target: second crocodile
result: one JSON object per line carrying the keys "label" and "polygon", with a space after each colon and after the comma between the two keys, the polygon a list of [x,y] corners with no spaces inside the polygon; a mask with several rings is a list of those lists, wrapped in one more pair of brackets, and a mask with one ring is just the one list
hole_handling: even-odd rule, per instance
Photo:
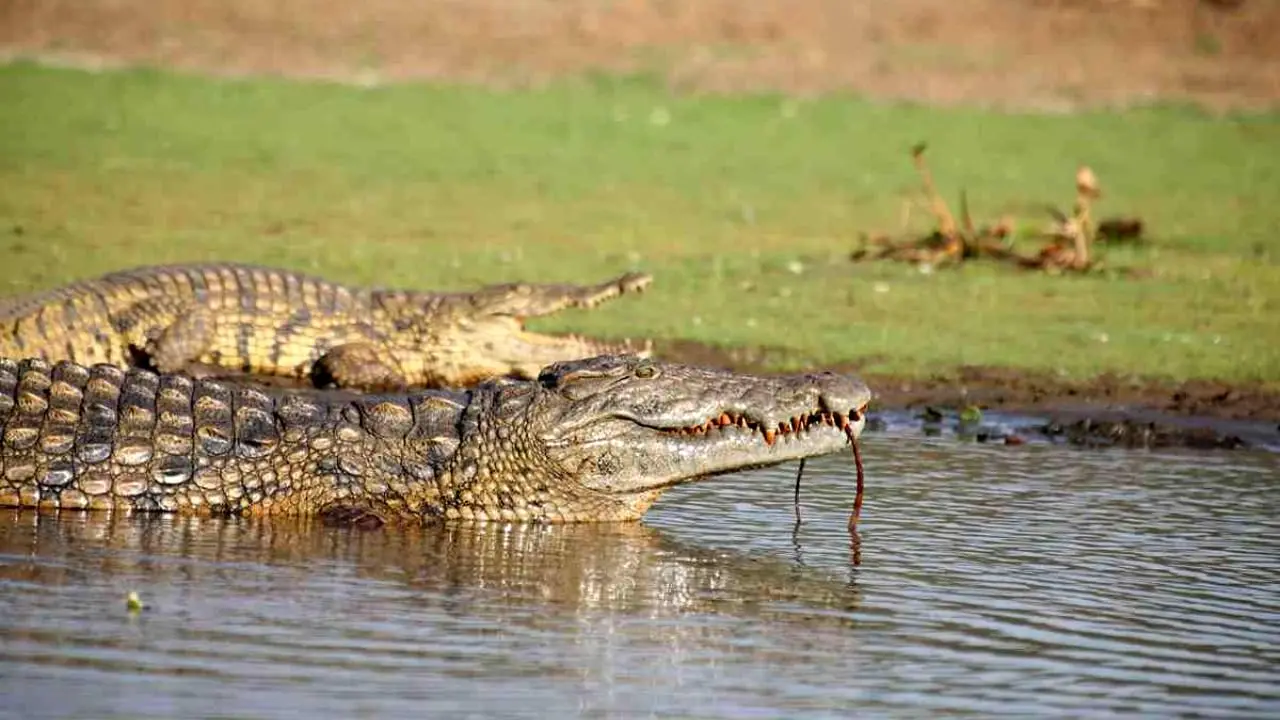
{"label": "second crocodile", "polygon": [[52,366],[42,360],[0,361],[0,506],[212,513],[316,515],[359,522],[457,520],[564,523],[639,519],[666,488],[703,477],[839,451],[862,432],[871,391],[855,377],[824,373],[777,377],[756,377],[622,356],[604,356],[550,366],[534,381],[496,380],[466,391],[424,391],[405,394],[325,399],[313,391],[272,394],[247,386],[99,365],[89,368],[65,362]]}
{"label": "second crocodile", "polygon": [[550,363],[608,353],[637,351],[628,344],[538,334],[525,330],[524,318],[547,315],[569,307],[591,307],[624,293],[643,290],[652,280],[647,274],[629,274],[591,286],[520,284],[492,285],[473,292],[440,293],[354,288],[288,270],[226,263],[144,267],[114,273],[29,296],[0,299],[0,356],[128,365],[172,372],[201,366],[363,390],[464,386],[495,376],[531,378]]}

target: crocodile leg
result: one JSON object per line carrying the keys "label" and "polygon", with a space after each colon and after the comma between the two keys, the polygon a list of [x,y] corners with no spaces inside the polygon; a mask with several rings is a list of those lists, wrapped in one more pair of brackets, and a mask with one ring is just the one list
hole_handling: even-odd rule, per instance
{"label": "crocodile leg", "polygon": [[314,385],[321,388],[335,386],[342,388],[358,388],[370,391],[388,391],[405,389],[408,385],[405,372],[395,365],[394,360],[388,357],[371,343],[349,343],[330,349],[313,364],[311,379]]}
{"label": "crocodile leg", "polygon": [[182,370],[204,354],[211,346],[216,335],[216,320],[210,312],[202,308],[195,308],[180,317],[173,323],[163,330],[161,334],[144,349],[158,372],[176,372]]}
{"label": "crocodile leg", "polygon": [[[161,372],[177,372],[185,369],[210,349],[216,336],[216,317],[203,302],[189,303],[176,303],[170,298],[151,298],[134,304],[112,319],[119,332],[147,339],[136,349],[142,352],[149,366]],[[156,318],[174,318],[168,325],[150,326]]]}

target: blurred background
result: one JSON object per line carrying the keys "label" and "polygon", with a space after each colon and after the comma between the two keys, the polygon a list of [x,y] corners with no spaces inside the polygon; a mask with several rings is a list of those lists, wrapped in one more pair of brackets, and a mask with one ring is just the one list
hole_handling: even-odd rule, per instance
{"label": "blurred background", "polygon": [[0,44],[9,55],[33,54],[74,64],[148,63],[223,73],[274,73],[367,82],[413,79],[480,80],[499,83],[521,83],[589,70],[658,72],[675,86],[705,90],[778,90],[797,94],[845,90],[924,102],[1062,108],[1086,104],[1185,98],[1217,108],[1269,106],[1280,92],[1280,3],[1264,0],[832,0],[370,0],[358,4],[320,0],[3,0],[0,4]]}
{"label": "blurred background", "polygon": [[[242,261],[284,266],[351,283],[447,290],[498,282],[594,282],[630,269],[654,273],[654,290],[641,299],[537,321],[543,329],[657,339],[661,352],[700,361],[771,367],[852,364],[863,370],[954,380],[957,367],[1003,367],[1085,380],[1101,373],[1256,382],[1280,379],[1280,270],[1274,229],[1280,225],[1280,41],[1280,2],[1271,0],[575,0],[0,0],[0,184],[1,292],[22,293],[132,265],[198,261]],[[939,197],[1022,257],[1034,257],[1072,204],[1082,169],[1100,189],[1094,219],[1118,218],[1142,228],[1141,242],[1102,247],[1088,261],[1006,263],[852,262],[878,238],[927,240],[943,228],[910,153],[924,143]],[[1025,268],[1081,270],[1063,279]]]}

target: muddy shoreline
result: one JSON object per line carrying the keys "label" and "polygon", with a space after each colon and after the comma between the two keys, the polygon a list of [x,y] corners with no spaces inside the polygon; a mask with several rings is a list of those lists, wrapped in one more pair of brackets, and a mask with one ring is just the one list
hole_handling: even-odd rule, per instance
{"label": "muddy shoreline", "polygon": [[[1210,380],[1171,382],[1105,374],[1086,381],[1066,380],[1041,372],[995,367],[964,367],[926,377],[914,377],[862,372],[857,361],[814,369],[859,373],[872,387],[880,407],[904,410],[928,407],[959,409],[968,406],[1012,412],[1032,413],[1130,410],[1150,414],[1211,419],[1280,422],[1280,390],[1266,388],[1257,383],[1228,383]],[[722,348],[684,340],[655,342],[655,355],[671,361],[758,374],[771,374],[767,364],[779,354],[766,348]]]}
{"label": "muddy shoreline", "polygon": [[[862,372],[857,362],[812,368],[857,373],[865,379],[875,393],[875,409],[919,419],[923,427],[930,417],[954,418],[966,408],[1038,419],[1015,430],[1010,445],[1031,434],[1051,436],[1057,441],[1100,447],[1179,447],[1201,449],[1223,449],[1280,445],[1280,391],[1255,383],[1228,383],[1211,380],[1166,381],[1106,374],[1087,380],[1067,380],[1042,372],[993,367],[963,367],[922,378]],[[722,348],[683,340],[654,342],[655,355],[670,361],[758,374],[776,373],[768,364],[781,353],[767,348]],[[1002,433],[989,439],[1003,441],[1009,436]]]}

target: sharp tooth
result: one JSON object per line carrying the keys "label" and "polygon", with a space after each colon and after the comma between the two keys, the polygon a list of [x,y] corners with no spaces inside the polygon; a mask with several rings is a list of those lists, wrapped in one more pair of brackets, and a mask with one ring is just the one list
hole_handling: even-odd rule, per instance
{"label": "sharp tooth", "polygon": [[789,425],[785,422],[780,422],[778,425],[778,429],[779,433],[784,434],[789,433],[790,429]]}
{"label": "sharp tooth", "polygon": [[846,428],[848,423],[847,419],[843,415],[839,413],[834,414],[836,425],[842,430]]}
{"label": "sharp tooth", "polygon": [[771,430],[764,430],[764,437],[766,444],[772,446],[775,441],[775,432]]}
{"label": "sharp tooth", "polygon": [[745,417],[740,416],[737,421],[737,425],[741,428],[748,428],[749,424]]}
{"label": "sharp tooth", "polygon": [[727,413],[722,413],[718,420],[719,426],[726,426],[730,425],[734,422]]}
{"label": "sharp tooth", "polygon": [[792,432],[798,432],[801,428],[801,422],[798,418],[794,417],[791,420],[791,428]]}

